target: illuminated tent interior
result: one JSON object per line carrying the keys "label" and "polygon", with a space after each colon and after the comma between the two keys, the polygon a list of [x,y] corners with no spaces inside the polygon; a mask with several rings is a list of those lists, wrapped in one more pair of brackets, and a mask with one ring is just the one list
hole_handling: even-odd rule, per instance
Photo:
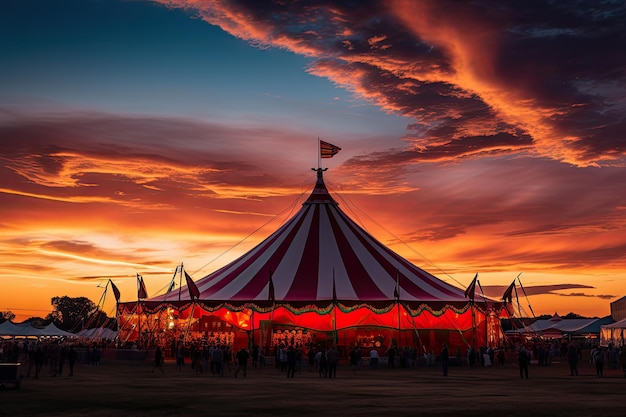
{"label": "illuminated tent interior", "polygon": [[[503,304],[481,297],[466,296],[464,291],[441,280],[414,265],[378,241],[344,213],[329,193],[323,179],[323,170],[318,168],[315,188],[297,213],[257,246],[231,263],[196,281],[187,281],[187,286],[145,300],[117,304],[121,341],[136,340],[140,328],[142,344],[166,343],[166,339],[201,339],[210,343],[225,343],[241,347],[253,342],[267,348],[279,343],[335,343],[344,351],[356,343],[366,348],[373,346],[384,349],[392,345],[417,347],[421,350],[438,350],[443,342],[452,347],[483,346],[498,343],[501,333],[499,318]],[[190,295],[197,288],[197,298]]]}

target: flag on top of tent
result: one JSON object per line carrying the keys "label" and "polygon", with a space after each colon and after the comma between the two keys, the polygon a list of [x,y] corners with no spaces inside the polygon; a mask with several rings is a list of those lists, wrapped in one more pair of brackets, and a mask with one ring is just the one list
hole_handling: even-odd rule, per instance
{"label": "flag on top of tent", "polygon": [[341,148],[339,147],[324,141],[320,140],[320,154],[321,158],[331,158],[341,150]]}
{"label": "flag on top of tent", "polygon": [[188,274],[185,270],[184,273],[189,292],[190,296],[190,297],[193,301],[194,298],[197,299],[200,297],[200,292],[196,284]]}
{"label": "flag on top of tent", "polygon": [[515,280],[514,280],[503,294],[502,299],[503,301],[511,303],[512,301],[512,293],[515,287]]}
{"label": "flag on top of tent", "polygon": [[478,273],[476,273],[476,274],[472,281],[465,291],[464,296],[469,299],[473,301],[474,300],[475,292],[475,287],[478,275]]}
{"label": "flag on top of tent", "polygon": [[143,299],[148,298],[147,291],[142,276],[137,273],[138,287],[138,299]]}
{"label": "flag on top of tent", "polygon": [[121,294],[119,290],[115,284],[110,280],[109,281],[117,303],[119,301]]}

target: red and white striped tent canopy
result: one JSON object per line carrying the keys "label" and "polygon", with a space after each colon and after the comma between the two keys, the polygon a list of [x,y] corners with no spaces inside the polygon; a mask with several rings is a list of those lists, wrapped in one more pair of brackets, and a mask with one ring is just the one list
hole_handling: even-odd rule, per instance
{"label": "red and white striped tent canopy", "polygon": [[[475,327],[476,320],[484,319],[482,313],[471,315],[469,309],[472,304],[462,290],[443,281],[414,265],[378,241],[346,215],[329,193],[324,183],[322,170],[317,168],[317,180],[314,190],[298,212],[277,230],[249,252],[214,272],[195,281],[200,293],[198,299],[192,300],[188,289],[176,290],[144,300],[141,304],[143,311],[155,313],[167,307],[188,312],[193,305],[192,315],[212,314],[241,328],[258,328],[262,320],[267,320],[271,312],[272,323],[281,322],[323,331],[369,326],[410,329],[416,328],[449,329],[461,332]],[[484,312],[498,304],[478,296],[474,305]],[[129,302],[118,305],[119,313],[132,312],[139,303]],[[333,319],[327,318],[332,310]]]}
{"label": "red and white striped tent canopy", "polygon": [[[327,304],[335,300],[348,304],[367,302],[382,306],[395,302],[396,296],[405,303],[414,304],[428,303],[439,308],[447,305],[462,306],[468,303],[463,290],[448,284],[414,265],[394,252],[374,238],[345,214],[329,193],[323,181],[322,171],[318,170],[317,182],[315,188],[298,213],[265,240],[243,256],[220,269],[196,281],[200,294],[199,300],[206,304],[226,302],[237,304],[255,302],[265,305],[270,299],[270,275],[274,290],[274,302],[287,302],[299,305],[313,303]],[[158,303],[178,300],[178,290],[146,300],[151,303]],[[181,293],[182,300],[189,301],[189,292],[185,288]]]}

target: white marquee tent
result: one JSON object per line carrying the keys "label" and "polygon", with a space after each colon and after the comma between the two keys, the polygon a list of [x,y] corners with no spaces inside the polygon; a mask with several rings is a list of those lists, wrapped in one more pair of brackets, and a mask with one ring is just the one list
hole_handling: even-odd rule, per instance
{"label": "white marquee tent", "polygon": [[0,324],[0,337],[76,337],[76,335],[58,328],[52,323],[42,328],[38,328],[34,327],[28,322],[16,324],[8,320]]}
{"label": "white marquee tent", "polygon": [[605,325],[601,327],[600,336],[600,346],[609,346],[610,343],[616,346],[625,346],[626,330],[626,318],[617,322],[611,324]]}

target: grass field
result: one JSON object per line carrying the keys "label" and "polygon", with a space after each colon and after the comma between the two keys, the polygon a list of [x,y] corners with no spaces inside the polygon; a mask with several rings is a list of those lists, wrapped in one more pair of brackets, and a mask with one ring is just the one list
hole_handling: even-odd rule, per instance
{"label": "grass field", "polygon": [[[340,365],[336,379],[320,379],[318,374],[305,369],[290,380],[273,367],[249,369],[247,378],[234,378],[232,372],[226,371],[224,377],[213,377],[209,374],[195,374],[189,367],[177,372],[173,363],[166,362],[165,373],[153,372],[149,362],[133,364],[121,361],[104,361],[99,366],[77,365],[73,376],[48,376],[46,367],[39,379],[23,378],[21,389],[0,389],[0,416],[86,416],[93,417],[116,416],[295,416],[299,417],[320,416],[508,416],[591,416],[606,417],[626,415],[626,381],[621,370],[606,370],[604,378],[597,378],[591,364],[584,362],[580,365],[580,377],[571,377],[566,363],[554,363],[548,367],[531,366],[529,379],[520,380],[517,366],[510,362],[502,368],[494,367],[486,368],[450,367],[449,377],[444,377],[439,367],[408,369],[363,369],[355,372],[346,365]],[[21,373],[25,375],[27,370],[22,366]]]}

